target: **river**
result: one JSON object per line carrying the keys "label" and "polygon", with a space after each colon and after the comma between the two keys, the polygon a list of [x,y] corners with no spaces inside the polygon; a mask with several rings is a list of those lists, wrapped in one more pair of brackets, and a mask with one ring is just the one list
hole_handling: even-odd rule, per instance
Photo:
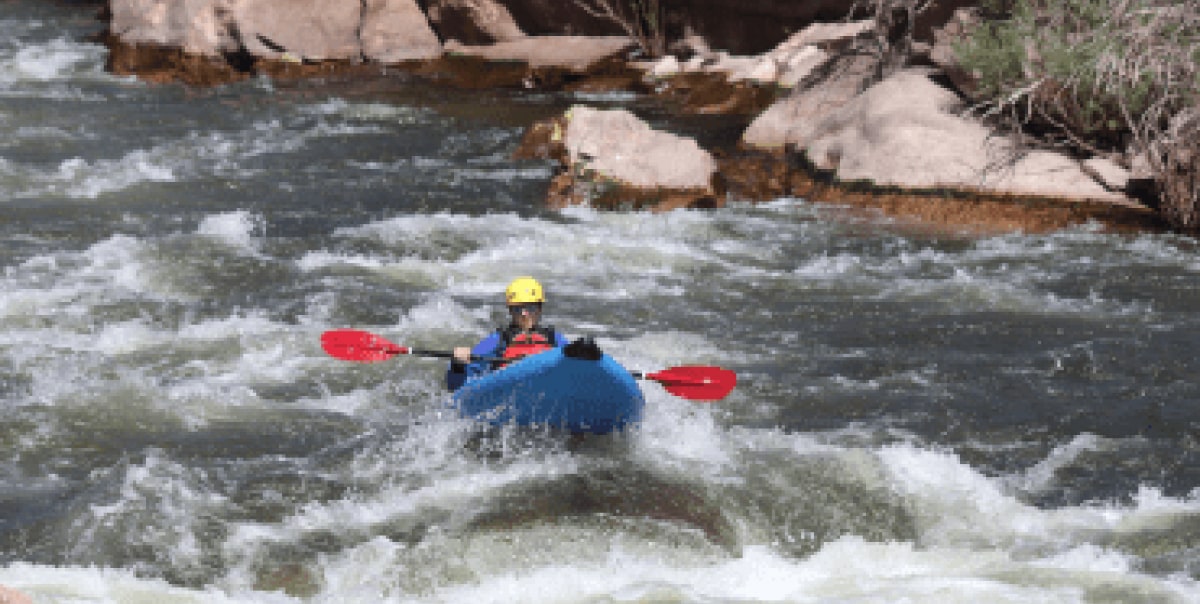
{"label": "river", "polygon": [[[662,214],[546,210],[541,203],[553,166],[508,159],[527,124],[577,103],[655,110],[635,97],[450,91],[406,81],[281,83],[260,79],[204,91],[107,75],[91,9],[68,3],[8,0],[0,8],[0,582],[46,602],[1013,602],[1200,602],[1200,250],[1194,240],[1162,234],[1114,235],[1089,226],[1050,234],[956,235],[799,198]],[[500,294],[511,277],[535,274],[548,289],[547,320],[569,336],[590,335],[631,370],[654,370],[685,364],[719,365],[738,372],[739,388],[717,404],[683,400],[646,381],[647,416],[626,434],[579,439],[539,430],[483,430],[447,409],[440,361],[412,358],[360,365],[329,358],[319,348],[321,332],[344,327],[369,330],[406,345],[437,349],[472,343],[504,319]],[[656,126],[696,128],[659,113]]]}

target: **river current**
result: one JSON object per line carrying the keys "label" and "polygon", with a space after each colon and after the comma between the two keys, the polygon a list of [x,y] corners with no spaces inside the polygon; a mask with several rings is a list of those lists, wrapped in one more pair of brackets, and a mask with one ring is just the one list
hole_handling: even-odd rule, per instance
{"label": "river current", "polygon": [[[149,84],[104,73],[105,49],[87,40],[100,27],[85,4],[0,1],[0,582],[44,602],[1199,602],[1200,593],[1200,250],[1194,240],[1159,234],[1113,235],[1088,226],[1046,235],[948,235],[799,198],[661,214],[546,210],[541,203],[553,166],[509,159],[526,125],[577,103],[655,112],[636,97],[449,91],[407,81],[285,84],[259,79],[209,90]],[[400,344],[435,349],[471,344],[504,318],[499,294],[511,277],[535,274],[548,288],[547,320],[569,336],[589,335],[631,370],[653,370],[687,364],[719,365],[738,372],[739,388],[717,404],[685,401],[646,381],[647,417],[624,435],[580,439],[538,430],[483,430],[447,409],[440,361],[413,358],[358,365],[329,358],[318,347],[322,331],[345,327],[369,330]],[[655,126],[697,129],[657,113]]]}

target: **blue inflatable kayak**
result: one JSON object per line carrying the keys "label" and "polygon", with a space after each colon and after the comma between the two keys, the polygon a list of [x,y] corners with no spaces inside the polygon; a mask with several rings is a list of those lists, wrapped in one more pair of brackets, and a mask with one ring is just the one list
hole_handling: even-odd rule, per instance
{"label": "blue inflatable kayak", "polygon": [[482,376],[469,380],[453,394],[453,401],[464,415],[495,424],[546,425],[567,429],[573,432],[608,433],[640,420],[644,404],[643,395],[631,373],[606,354],[595,360],[566,356],[560,348],[533,355]]}

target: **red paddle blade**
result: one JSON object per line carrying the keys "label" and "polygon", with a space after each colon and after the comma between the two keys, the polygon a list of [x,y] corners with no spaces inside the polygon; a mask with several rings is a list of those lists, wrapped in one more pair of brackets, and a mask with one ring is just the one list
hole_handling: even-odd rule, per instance
{"label": "red paddle blade", "polygon": [[326,353],[338,359],[360,362],[376,362],[386,360],[398,354],[406,354],[408,349],[394,344],[384,338],[368,332],[349,329],[338,329],[324,332],[321,337],[321,344]]}
{"label": "red paddle blade", "polygon": [[671,394],[691,400],[712,401],[721,399],[728,395],[736,385],[737,377],[733,371],[718,367],[706,366],[681,366],[645,375],[645,378],[659,382]]}

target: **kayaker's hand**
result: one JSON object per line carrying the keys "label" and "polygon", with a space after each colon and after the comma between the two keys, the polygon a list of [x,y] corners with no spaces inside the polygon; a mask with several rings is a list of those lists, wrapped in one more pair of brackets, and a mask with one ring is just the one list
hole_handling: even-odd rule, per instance
{"label": "kayaker's hand", "polygon": [[469,364],[471,361],[471,349],[468,347],[455,347],[453,351],[453,356],[455,361],[462,364]]}
{"label": "kayaker's hand", "polygon": [[578,339],[564,347],[563,354],[568,357],[585,360],[595,361],[599,360],[603,357],[603,353],[595,342],[590,336]]}

